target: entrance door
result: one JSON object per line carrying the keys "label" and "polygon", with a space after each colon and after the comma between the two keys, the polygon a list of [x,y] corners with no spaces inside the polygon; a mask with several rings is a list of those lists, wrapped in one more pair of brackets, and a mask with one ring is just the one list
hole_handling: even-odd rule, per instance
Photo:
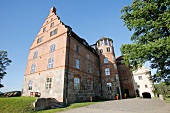
{"label": "entrance door", "polygon": [[151,94],[147,92],[143,92],[145,93],[142,93],[143,98],[151,98]]}

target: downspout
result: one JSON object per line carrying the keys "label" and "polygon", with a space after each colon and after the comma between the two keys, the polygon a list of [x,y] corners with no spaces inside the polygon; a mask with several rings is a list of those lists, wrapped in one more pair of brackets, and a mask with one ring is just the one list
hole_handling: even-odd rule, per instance
{"label": "downspout", "polygon": [[[66,98],[65,98],[65,104],[67,105],[68,104],[68,74],[69,74],[69,61],[70,61],[70,36],[71,36],[71,28],[70,27],[68,27],[68,35],[67,35],[68,37],[67,38],[68,38],[68,54],[66,53],[67,54],[67,69],[66,69]],[[67,48],[67,46],[66,47]],[[66,49],[67,50],[67,49]],[[66,51],[67,52],[67,51]]]}

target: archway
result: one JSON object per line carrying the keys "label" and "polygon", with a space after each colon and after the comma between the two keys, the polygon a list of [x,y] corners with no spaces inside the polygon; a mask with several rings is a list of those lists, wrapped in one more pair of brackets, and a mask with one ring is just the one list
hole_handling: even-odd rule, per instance
{"label": "archway", "polygon": [[143,92],[145,93],[142,93],[143,98],[151,98],[151,94],[147,92]]}

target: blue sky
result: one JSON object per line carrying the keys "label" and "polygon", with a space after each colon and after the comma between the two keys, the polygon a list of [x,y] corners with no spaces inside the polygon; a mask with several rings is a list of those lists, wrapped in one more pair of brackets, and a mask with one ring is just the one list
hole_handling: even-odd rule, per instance
{"label": "blue sky", "polygon": [[21,90],[22,88],[23,79],[29,50],[29,48],[34,40],[42,25],[49,13],[51,7],[54,6],[57,10],[57,14],[60,18],[65,24],[70,26],[76,34],[83,38],[90,44],[94,44],[97,40],[103,36],[113,39],[114,43],[114,48],[116,56],[120,56],[120,49],[121,45],[127,43],[131,43],[130,38],[132,34],[124,25],[123,21],[120,18],[121,13],[120,10],[125,6],[131,4],[132,0],[14,0],[0,0],[0,50],[7,50],[9,57],[12,61],[11,66],[7,67],[7,74],[2,81],[5,87],[0,89],[2,92],[14,90]]}

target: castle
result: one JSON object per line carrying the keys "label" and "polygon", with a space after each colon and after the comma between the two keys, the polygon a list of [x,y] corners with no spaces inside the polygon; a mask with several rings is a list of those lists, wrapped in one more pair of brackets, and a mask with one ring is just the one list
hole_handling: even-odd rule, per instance
{"label": "castle", "polygon": [[88,101],[90,97],[110,99],[115,99],[115,94],[118,93],[121,99],[126,92],[127,97],[134,97],[135,93],[132,79],[132,75],[130,71],[130,67],[126,66],[122,63],[123,58],[121,56],[117,57],[115,56],[113,44],[113,40],[109,38],[103,37],[98,40],[95,44],[89,45],[84,39],[80,38],[77,34],[73,32],[72,28],[64,24],[56,14],[56,8],[52,7],[48,16],[42,26],[38,34],[32,44],[29,52],[23,84],[22,93],[23,96],[34,96],[38,93],[41,98],[54,98],[58,101],[62,103],[71,103],[79,101]]}

